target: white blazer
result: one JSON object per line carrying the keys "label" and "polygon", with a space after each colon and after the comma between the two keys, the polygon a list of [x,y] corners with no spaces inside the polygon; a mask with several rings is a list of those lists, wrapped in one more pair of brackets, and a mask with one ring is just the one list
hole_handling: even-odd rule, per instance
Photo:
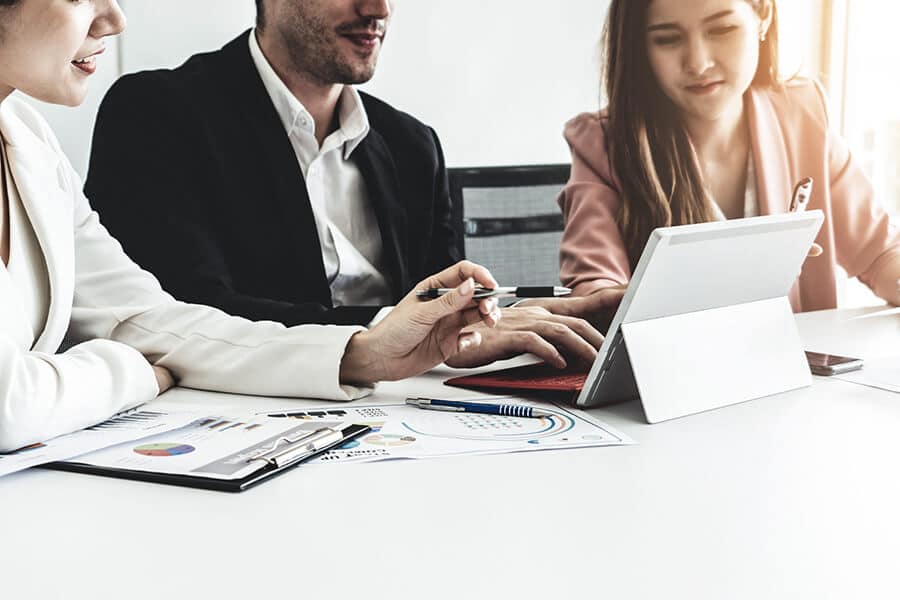
{"label": "white blazer", "polygon": [[[363,328],[310,325],[288,328],[273,322],[251,322],[208,307],[178,302],[162,290],[155,278],[132,262],[101,224],[82,192],[82,184],[45,120],[19,98],[9,97],[0,104],[0,129],[5,137],[13,180],[47,262],[51,299],[46,325],[31,348],[22,347],[20,313],[3,308],[13,292],[0,280],[0,451],[7,451],[95,424],[122,410],[154,398],[159,392],[150,362],[169,368],[182,386],[235,393],[345,400],[362,395],[368,390],[339,385],[339,365],[350,337]],[[65,338],[69,350],[58,354]]]}

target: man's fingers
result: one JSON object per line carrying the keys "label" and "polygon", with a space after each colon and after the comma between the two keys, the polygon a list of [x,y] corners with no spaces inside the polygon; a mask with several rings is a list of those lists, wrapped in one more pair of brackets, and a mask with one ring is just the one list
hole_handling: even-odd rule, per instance
{"label": "man's fingers", "polygon": [[549,342],[536,333],[528,332],[515,332],[508,335],[507,340],[506,349],[509,354],[528,353],[536,355],[546,363],[561,369],[567,367],[567,362],[554,345]]}
{"label": "man's fingers", "polygon": [[554,316],[553,319],[567,326],[592,346],[598,350],[601,346],[605,337],[586,320],[576,317]]}
{"label": "man's fingers", "polygon": [[492,327],[496,326],[501,317],[501,310],[499,309],[498,302],[495,298],[480,300],[478,307],[479,311],[482,315],[482,319],[487,326]]}
{"label": "man's fingers", "polygon": [[584,362],[592,362],[596,357],[596,349],[582,337],[577,334],[565,324],[546,321],[535,324],[533,331],[555,347],[563,354],[576,358]]}
{"label": "man's fingers", "polygon": [[[464,310],[459,315],[459,328],[482,323],[489,327],[493,327],[493,325],[487,321],[487,317],[481,313],[480,308],[477,307]],[[500,319],[498,308],[492,315],[492,319],[495,321]]]}

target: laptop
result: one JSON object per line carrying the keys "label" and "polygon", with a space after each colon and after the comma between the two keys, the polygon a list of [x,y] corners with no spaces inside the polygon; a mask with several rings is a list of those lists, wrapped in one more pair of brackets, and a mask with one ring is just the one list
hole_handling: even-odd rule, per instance
{"label": "laptop", "polygon": [[476,389],[503,390],[553,391],[571,394],[579,407],[594,407],[632,399],[639,396],[628,353],[624,347],[622,329],[624,325],[772,299],[786,298],[798,276],[812,244],[824,219],[823,212],[817,211],[765,216],[654,229],[648,241],[594,363],[588,371],[555,371],[546,365],[534,365],[450,379],[447,384]]}

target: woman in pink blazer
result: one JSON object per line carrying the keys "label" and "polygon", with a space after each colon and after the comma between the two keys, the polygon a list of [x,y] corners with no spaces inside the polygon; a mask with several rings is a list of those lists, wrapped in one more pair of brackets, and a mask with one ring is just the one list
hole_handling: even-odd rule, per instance
{"label": "woman in pink blazer", "polygon": [[830,124],[823,90],[812,81],[797,79],[782,83],[777,72],[777,10],[774,0],[612,0],[605,32],[605,82],[610,105],[602,112],[579,115],[567,124],[564,132],[574,158],[570,180],[558,199],[567,223],[561,247],[561,280],[581,296],[627,282],[653,227],[787,212],[794,183],[810,175],[816,181],[808,208],[824,210],[826,219],[817,239],[823,255],[808,259],[790,297],[795,312],[836,307],[835,265],[839,265],[890,303],[900,304],[900,234],[874,199],[872,186],[843,141]]}

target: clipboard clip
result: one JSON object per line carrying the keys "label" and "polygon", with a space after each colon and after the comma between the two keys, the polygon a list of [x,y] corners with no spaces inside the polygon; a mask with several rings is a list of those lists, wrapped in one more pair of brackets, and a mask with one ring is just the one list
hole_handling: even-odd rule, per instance
{"label": "clipboard clip", "polygon": [[339,443],[345,439],[344,431],[340,429],[322,428],[311,432],[304,432],[297,436],[283,436],[273,441],[270,447],[266,448],[247,460],[249,462],[260,460],[279,468],[303,459],[313,454]]}

